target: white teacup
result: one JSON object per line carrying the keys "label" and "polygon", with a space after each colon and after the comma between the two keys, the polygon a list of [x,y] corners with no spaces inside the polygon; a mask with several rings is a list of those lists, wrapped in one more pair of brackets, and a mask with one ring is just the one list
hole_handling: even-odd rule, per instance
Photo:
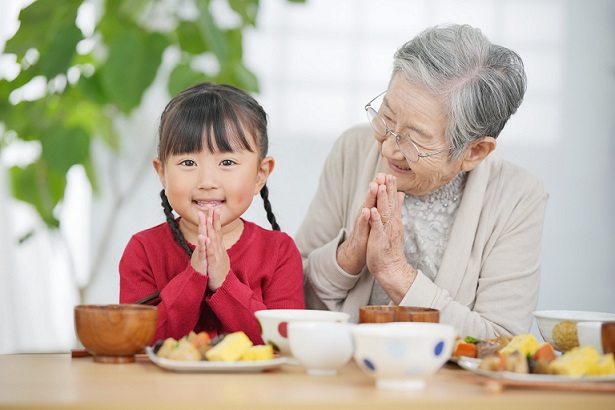
{"label": "white teacup", "polygon": [[305,322],[291,322],[288,326],[288,338],[290,349],[294,358],[305,367],[308,374],[313,375],[333,375],[351,360],[354,352],[354,344],[351,329],[355,325],[347,323],[318,321],[307,321]]}

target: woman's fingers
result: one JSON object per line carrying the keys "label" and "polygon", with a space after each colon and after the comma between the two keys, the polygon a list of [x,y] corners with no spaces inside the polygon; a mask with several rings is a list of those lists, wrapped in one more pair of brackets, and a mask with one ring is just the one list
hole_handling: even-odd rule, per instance
{"label": "woman's fingers", "polygon": [[370,230],[370,213],[368,208],[362,208],[359,212],[355,221],[354,229],[346,240],[338,246],[337,253],[337,260],[338,264],[343,270],[349,274],[357,274],[362,270],[365,265],[367,242]]}

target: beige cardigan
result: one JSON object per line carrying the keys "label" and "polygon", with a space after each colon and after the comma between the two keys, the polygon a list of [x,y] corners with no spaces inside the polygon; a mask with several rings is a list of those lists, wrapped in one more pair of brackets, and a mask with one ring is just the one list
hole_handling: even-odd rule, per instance
{"label": "beige cardigan", "polygon": [[[452,324],[460,335],[487,338],[502,334],[519,334],[529,332],[533,318],[531,314],[537,305],[541,259],[541,240],[545,208],[548,197],[540,180],[525,170],[506,161],[492,153],[469,174],[465,188],[435,283],[419,271],[416,279],[402,301],[401,305],[432,307],[440,310],[441,322]],[[353,229],[355,219],[365,199],[369,183],[380,169],[381,159],[376,142],[368,125],[354,127],[344,133],[335,143],[324,165],[318,189],[305,218],[295,237],[304,262],[306,302],[308,308],[343,311],[351,314],[351,321],[358,321],[358,307],[368,304],[374,279],[366,267],[358,276],[349,275],[340,268],[336,260],[336,248]]]}

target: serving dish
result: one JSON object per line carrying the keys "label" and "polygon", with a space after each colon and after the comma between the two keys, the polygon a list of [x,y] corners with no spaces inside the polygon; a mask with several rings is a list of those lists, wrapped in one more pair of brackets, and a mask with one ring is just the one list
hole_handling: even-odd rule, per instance
{"label": "serving dish", "polygon": [[603,376],[594,376],[572,377],[560,375],[526,374],[503,371],[490,371],[477,368],[482,360],[473,358],[459,357],[456,362],[459,366],[476,374],[497,379],[506,380],[510,380],[527,383],[529,385],[547,382],[550,383],[567,383],[590,382],[615,382],[615,375]]}
{"label": "serving dish", "polygon": [[556,350],[563,352],[570,350],[571,348],[579,345],[577,330],[577,323],[581,322],[596,321],[615,321],[615,313],[584,311],[558,310],[542,310],[533,312],[539,331],[545,341],[551,343]]}
{"label": "serving dish", "polygon": [[149,359],[158,366],[166,370],[178,372],[212,372],[220,373],[224,372],[233,373],[258,372],[276,368],[286,363],[287,359],[285,357],[279,356],[271,360],[257,361],[242,361],[232,362],[210,361],[186,361],[172,360],[158,357],[154,352],[152,347],[146,347],[145,351]]}

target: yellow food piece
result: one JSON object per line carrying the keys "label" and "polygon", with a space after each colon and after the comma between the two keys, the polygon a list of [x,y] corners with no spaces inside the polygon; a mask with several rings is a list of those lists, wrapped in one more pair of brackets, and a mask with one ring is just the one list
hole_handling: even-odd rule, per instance
{"label": "yellow food piece", "polygon": [[515,352],[515,351],[519,351],[523,357],[527,357],[528,354],[533,355],[539,347],[539,343],[532,334],[525,334],[521,335],[518,335],[512,338],[512,339],[506,346],[499,350],[499,353],[509,355]]}
{"label": "yellow food piece", "polygon": [[240,331],[226,335],[222,341],[210,349],[205,353],[206,359],[210,361],[221,361],[230,362],[239,360],[243,353],[249,349],[253,344],[244,332]]}
{"label": "yellow food piece", "polygon": [[274,356],[273,347],[270,345],[256,345],[258,346],[253,346],[249,348],[244,352],[240,358],[241,361],[255,361],[272,360]]}
{"label": "yellow food piece", "polygon": [[615,375],[615,361],[614,356],[611,352],[610,354],[605,354],[600,356],[596,362],[591,366],[587,374],[592,376]]}
{"label": "yellow food piece", "polygon": [[586,346],[584,347],[575,347],[565,353],[551,362],[549,368],[556,374],[574,377],[580,377],[588,374],[590,370],[599,360],[600,356],[593,346]]}
{"label": "yellow food piece", "polygon": [[552,337],[556,348],[561,351],[565,352],[573,348],[579,346],[577,330],[577,326],[576,322],[568,321],[563,321],[556,324],[553,328],[552,333]]}

